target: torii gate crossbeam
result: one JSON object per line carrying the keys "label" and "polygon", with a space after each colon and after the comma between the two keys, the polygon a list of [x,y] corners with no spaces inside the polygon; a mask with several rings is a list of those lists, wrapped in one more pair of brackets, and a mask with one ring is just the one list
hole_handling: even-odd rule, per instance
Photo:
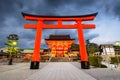
{"label": "torii gate crossbeam", "polygon": [[[42,33],[42,29],[77,29],[78,31],[78,37],[80,49],[81,63],[81,68],[84,69],[89,69],[89,65],[87,53],[85,43],[83,31],[82,29],[88,29],[95,28],[95,24],[82,24],[82,21],[87,21],[94,20],[94,19],[97,14],[97,13],[87,15],[71,16],[48,16],[38,15],[34,15],[30,14],[22,13],[23,17],[27,20],[32,21],[37,21],[37,24],[26,24],[25,23],[24,28],[29,29],[34,29],[32,28],[36,29],[36,35],[34,47],[34,52],[32,57],[32,61],[31,64],[30,69],[39,69],[39,62],[41,58],[40,53],[40,47],[41,41],[42,37],[41,39]],[[57,24],[44,24],[44,21],[56,21],[59,23]],[[71,24],[73,25],[67,24],[63,24],[62,22],[65,21],[74,21],[77,23],[75,24]]]}

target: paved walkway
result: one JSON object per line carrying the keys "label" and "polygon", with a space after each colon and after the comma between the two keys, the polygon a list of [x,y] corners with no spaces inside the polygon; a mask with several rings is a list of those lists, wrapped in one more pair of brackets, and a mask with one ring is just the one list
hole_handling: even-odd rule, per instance
{"label": "paved walkway", "polygon": [[116,68],[111,68],[113,69],[109,68],[97,68],[85,69],[81,69],[80,67],[80,63],[74,62],[70,63],[72,64],[79,69],[80,69],[86,73],[87,73],[93,77],[98,80],[120,80],[120,67]]}
{"label": "paved walkway", "polygon": [[0,67],[0,80],[24,80],[31,76],[31,75],[35,73],[47,65],[47,63],[40,63],[40,65],[41,65],[39,70],[31,70],[29,69],[30,65],[30,63],[13,63],[13,65],[7,65],[7,63],[3,64],[1,64]]}
{"label": "paved walkway", "polygon": [[63,62],[55,62],[51,63],[48,63],[48,65],[41,69],[40,69],[35,73],[28,78],[24,80],[97,80],[86,73],[82,71],[82,70],[77,68],[70,63],[66,62],[67,63]]}
{"label": "paved walkway", "polygon": [[[46,63],[42,63],[41,61],[40,65],[40,69],[35,70],[31,70],[29,69],[30,65],[30,63],[14,63],[13,65],[1,64],[0,65],[0,80],[96,80],[94,79],[101,80],[120,80],[120,68],[112,68],[114,69],[108,68],[97,68],[85,69],[81,69],[80,67],[80,63],[74,62],[69,62],[71,63],[67,62],[68,63],[64,62],[60,62]],[[89,76],[90,75],[92,76]]]}

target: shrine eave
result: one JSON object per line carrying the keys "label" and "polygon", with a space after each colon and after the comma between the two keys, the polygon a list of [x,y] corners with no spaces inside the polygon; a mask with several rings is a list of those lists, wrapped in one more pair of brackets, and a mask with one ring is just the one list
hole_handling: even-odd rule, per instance
{"label": "shrine eave", "polygon": [[74,39],[44,39],[47,40],[54,40],[52,41],[56,40],[58,41],[65,40],[76,40]]}
{"label": "shrine eave", "polygon": [[75,15],[67,16],[69,15],[64,16],[60,16],[48,15],[40,15],[30,14],[22,12],[23,17],[28,16],[34,17],[45,18],[81,18],[93,16],[95,17],[98,13],[98,12],[90,14],[84,15]]}

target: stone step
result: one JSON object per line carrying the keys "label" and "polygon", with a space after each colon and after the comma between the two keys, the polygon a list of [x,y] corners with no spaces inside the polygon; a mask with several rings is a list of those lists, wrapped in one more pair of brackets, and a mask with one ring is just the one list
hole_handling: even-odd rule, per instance
{"label": "stone step", "polygon": [[50,61],[51,62],[69,62],[69,58],[67,57],[52,57]]}

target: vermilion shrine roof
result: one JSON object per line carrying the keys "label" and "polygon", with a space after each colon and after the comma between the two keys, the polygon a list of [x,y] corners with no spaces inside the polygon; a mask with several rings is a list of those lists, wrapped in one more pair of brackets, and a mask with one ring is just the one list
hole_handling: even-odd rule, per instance
{"label": "vermilion shrine roof", "polygon": [[50,34],[49,39],[44,39],[46,40],[74,40],[76,39],[71,39],[70,36],[71,35],[51,35]]}

